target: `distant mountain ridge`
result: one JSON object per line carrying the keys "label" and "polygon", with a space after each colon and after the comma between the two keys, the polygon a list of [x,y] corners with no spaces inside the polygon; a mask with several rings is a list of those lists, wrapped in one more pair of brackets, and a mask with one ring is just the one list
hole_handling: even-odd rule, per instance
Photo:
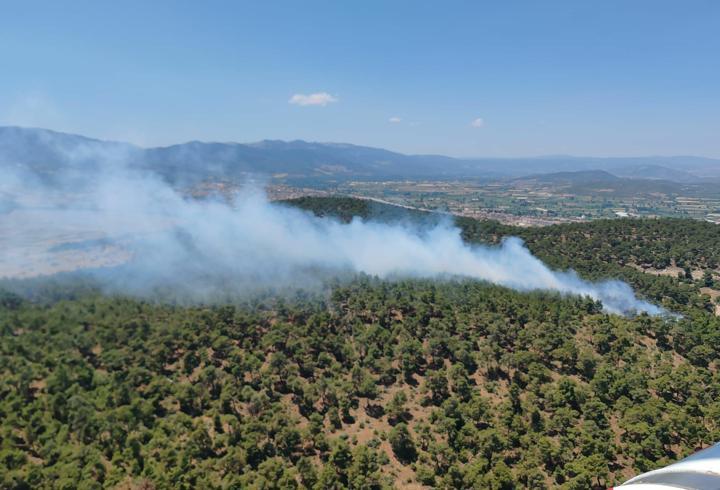
{"label": "distant mountain ridge", "polygon": [[561,182],[573,183],[580,182],[617,182],[622,178],[605,170],[580,170],[569,172],[555,172],[525,176],[516,178],[516,181],[532,180],[538,182],[550,182],[554,183]]}
{"label": "distant mountain ridge", "polygon": [[38,128],[0,127],[0,168],[10,166],[25,168],[43,175],[51,175],[70,169],[77,171],[108,165],[126,163],[134,167],[151,170],[170,180],[197,181],[219,179],[236,179],[258,174],[291,180],[304,179],[326,180],[461,179],[488,179],[509,178],[550,173],[601,171],[620,177],[642,179],[658,179],[684,183],[720,181],[720,160],[700,157],[651,157],[609,158],[564,156],[525,158],[457,158],[440,155],[406,155],[388,150],[343,143],[267,140],[249,144],[193,141],[164,147],[142,148],[128,143],[105,141]]}
{"label": "distant mountain ridge", "polygon": [[639,165],[634,167],[624,168],[619,168],[614,171],[615,175],[622,177],[632,178],[666,180],[681,183],[702,183],[706,181],[701,177],[685,170],[669,168],[665,166],[657,165]]}

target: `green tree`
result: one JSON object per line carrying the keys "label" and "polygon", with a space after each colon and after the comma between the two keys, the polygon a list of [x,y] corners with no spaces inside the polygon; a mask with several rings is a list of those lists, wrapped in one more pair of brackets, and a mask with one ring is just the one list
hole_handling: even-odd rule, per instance
{"label": "green tree", "polygon": [[405,423],[400,423],[393,427],[389,435],[389,441],[396,457],[402,462],[406,464],[415,460],[417,456],[417,452],[415,443]]}

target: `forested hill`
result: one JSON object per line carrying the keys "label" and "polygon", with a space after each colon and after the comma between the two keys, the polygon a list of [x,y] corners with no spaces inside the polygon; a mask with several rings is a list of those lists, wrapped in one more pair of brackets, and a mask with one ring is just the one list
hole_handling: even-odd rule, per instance
{"label": "forested hill", "polygon": [[[576,258],[584,256],[604,262],[616,262],[620,265],[634,264],[661,269],[674,264],[680,267],[717,269],[720,265],[720,226],[708,222],[678,218],[644,219],[631,218],[596,220],[583,223],[561,224],[543,227],[521,227],[502,224],[496,221],[454,217],[455,224],[462,229],[464,238],[469,241],[496,243],[505,236],[519,236],[540,252],[551,248],[557,250],[561,255]],[[310,211],[319,216],[330,216],[346,222],[357,216],[366,220],[391,221],[437,222],[449,216],[413,210],[370,200],[342,197],[304,197],[285,201],[285,203]]]}
{"label": "forested hill", "polygon": [[281,203],[309,211],[317,216],[333,218],[347,223],[355,218],[387,223],[393,223],[402,222],[420,224],[435,224],[448,217],[448,215],[415,210],[371,200],[340,196],[330,197],[315,197],[307,196],[283,201]]}
{"label": "forested hill", "polygon": [[[481,220],[415,211],[379,202],[343,197],[304,197],[285,202],[322,216],[331,216],[344,221],[357,217],[368,220],[404,222],[419,224],[433,224],[450,218],[460,228],[464,239],[471,243],[497,244],[506,236],[517,236],[523,239],[530,250],[551,267],[563,269],[572,268],[586,278],[597,279],[612,277],[626,280],[648,298],[665,303],[669,308],[677,310],[691,304],[711,312],[714,307],[710,299],[699,294],[701,288],[720,278],[720,226],[706,222],[688,219],[667,218],[659,219],[636,219],[632,218],[590,221],[586,223],[563,224],[544,227],[516,227],[489,220]],[[644,268],[656,274],[642,272]],[[678,281],[678,273],[682,274],[682,279]]]}
{"label": "forested hill", "polygon": [[[467,240],[492,244],[508,234],[521,235],[536,254],[558,266],[572,265],[587,276],[623,275],[639,283],[641,292],[683,312],[682,318],[608,316],[590,299],[538,292],[522,293],[476,281],[405,280],[388,282],[362,276],[328,285],[328,292],[243,297],[231,304],[183,306],[103,294],[90,286],[38,281],[32,300],[9,292],[11,282],[0,282],[0,488],[117,489],[333,489],[438,488],[603,490],[636,474],[668,463],[720,439],[720,322],[699,293],[701,278],[651,275],[634,267],[666,261],[709,269],[717,258],[717,230],[702,223],[673,220],[645,221],[621,220],[535,229],[510,228],[493,222],[457,220]],[[292,203],[328,216],[423,220],[437,218],[365,201],[342,199],[303,199]]]}
{"label": "forested hill", "polygon": [[175,307],[91,294],[41,307],[7,294],[0,303],[0,487],[5,488],[131,488],[378,489],[382,488],[603,489],[638,472],[666,464],[720,438],[720,381],[717,368],[720,322],[704,315],[702,322],[643,317],[629,319],[600,313],[593,302],[538,293],[523,294],[477,282],[406,281],[389,283],[363,279],[336,288],[329,299],[306,297],[257,300],[239,306]]}

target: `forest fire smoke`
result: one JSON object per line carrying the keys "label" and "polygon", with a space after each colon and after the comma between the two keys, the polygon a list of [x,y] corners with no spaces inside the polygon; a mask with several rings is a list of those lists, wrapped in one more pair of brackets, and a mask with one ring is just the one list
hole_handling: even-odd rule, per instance
{"label": "forest fire smoke", "polygon": [[[110,289],[144,296],[157,287],[174,287],[203,300],[219,291],[238,290],[247,285],[281,286],[316,284],[320,274],[363,273],[384,278],[437,278],[457,276],[482,280],[522,291],[545,290],[564,294],[585,296],[601,301],[606,311],[623,314],[638,312],[661,314],[663,309],[637,298],[627,283],[614,280],[591,282],[581,279],[573,271],[553,271],[532,255],[519,238],[508,237],[497,247],[471,246],[462,240],[459,229],[447,223],[426,227],[355,220],[348,224],[331,219],[319,218],[300,210],[267,201],[261,192],[248,190],[238,194],[232,205],[221,199],[196,200],[187,198],[156,176],[129,171],[123,167],[106,165],[88,175],[73,175],[53,182],[52,188],[37,178],[5,170],[1,192],[14,204],[0,214],[0,227],[7,227],[15,214],[14,227],[21,221],[30,226],[43,215],[43,230],[48,235],[64,236],[79,225],[113,241],[123,239],[133,258],[119,273],[110,270],[98,275]],[[27,245],[27,236],[20,242],[21,232],[5,233],[3,241],[5,261]],[[17,220],[18,213],[26,213],[25,218]]]}

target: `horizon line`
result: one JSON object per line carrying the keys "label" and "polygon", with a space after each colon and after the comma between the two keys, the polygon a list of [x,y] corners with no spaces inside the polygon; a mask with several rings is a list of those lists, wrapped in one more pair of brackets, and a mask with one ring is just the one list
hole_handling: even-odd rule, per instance
{"label": "horizon line", "polygon": [[283,139],[269,138],[260,140],[243,142],[235,141],[205,140],[194,139],[170,144],[149,146],[145,146],[112,138],[105,138],[85,135],[80,133],[34,126],[27,126],[7,124],[0,125],[0,129],[12,129],[45,131],[62,135],[78,137],[105,143],[120,144],[132,146],[142,150],[162,149],[194,143],[250,146],[265,142],[300,143],[324,145],[339,145],[359,147],[385,151],[411,157],[441,157],[464,161],[471,160],[491,160],[545,159],[554,158],[581,159],[633,159],[656,158],[670,159],[675,158],[696,158],[716,161],[720,162],[720,157],[715,157],[693,154],[666,154],[616,155],[612,156],[604,155],[545,154],[518,156],[456,156],[439,153],[409,153],[373,145],[333,141],[315,141],[299,139]]}

